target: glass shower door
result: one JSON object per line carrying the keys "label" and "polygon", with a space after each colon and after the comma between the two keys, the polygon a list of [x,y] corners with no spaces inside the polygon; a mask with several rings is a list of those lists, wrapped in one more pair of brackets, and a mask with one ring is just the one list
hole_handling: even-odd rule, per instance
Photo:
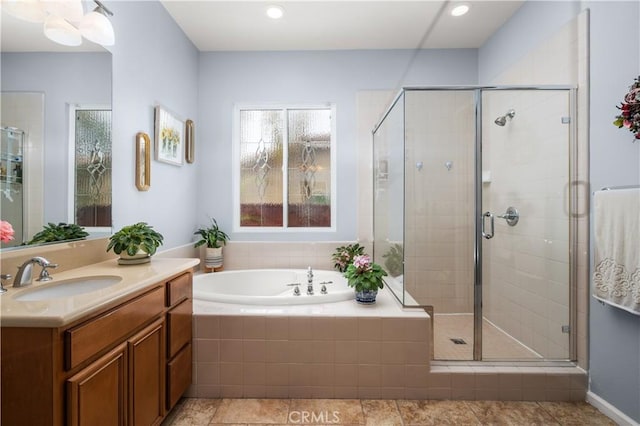
{"label": "glass shower door", "polygon": [[482,94],[482,230],[482,360],[506,359],[511,360],[570,359],[570,209],[570,94],[570,90],[485,90]]}

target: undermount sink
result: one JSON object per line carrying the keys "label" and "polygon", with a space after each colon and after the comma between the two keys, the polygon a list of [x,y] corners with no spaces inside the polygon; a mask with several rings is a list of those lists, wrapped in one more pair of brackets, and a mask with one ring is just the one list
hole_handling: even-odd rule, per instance
{"label": "undermount sink", "polygon": [[89,293],[107,288],[120,282],[122,278],[118,276],[94,276],[92,277],[87,277],[64,280],[56,282],[55,279],[49,283],[43,285],[39,287],[27,290],[15,296],[13,300],[22,301],[38,301],[68,297]]}

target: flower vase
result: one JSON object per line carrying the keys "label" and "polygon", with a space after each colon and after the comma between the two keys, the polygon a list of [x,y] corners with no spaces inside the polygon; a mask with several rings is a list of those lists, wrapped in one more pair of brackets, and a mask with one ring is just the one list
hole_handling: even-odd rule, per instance
{"label": "flower vase", "polygon": [[366,289],[359,291],[355,291],[355,296],[357,303],[362,304],[368,305],[376,303],[376,296],[379,290],[371,290]]}
{"label": "flower vase", "polygon": [[223,265],[223,260],[222,247],[217,248],[213,248],[205,247],[205,270],[208,272],[221,270]]}

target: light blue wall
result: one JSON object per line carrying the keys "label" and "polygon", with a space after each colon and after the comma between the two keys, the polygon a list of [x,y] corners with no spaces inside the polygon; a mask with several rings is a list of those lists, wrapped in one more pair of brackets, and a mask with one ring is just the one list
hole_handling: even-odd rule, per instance
{"label": "light blue wall", "polygon": [[45,222],[68,222],[67,199],[69,158],[68,160],[69,132],[68,104],[90,104],[111,105],[111,55],[107,53],[2,53],[1,58],[1,85],[2,91],[44,92],[45,109],[44,120],[44,216]]}
{"label": "light blue wall", "polygon": [[516,13],[497,31],[491,36],[479,50],[479,67],[478,78],[481,83],[488,84],[502,71],[523,57],[557,29],[561,27],[575,17],[581,11],[580,2],[572,1],[526,1]]}
{"label": "light blue wall", "polygon": [[[640,75],[640,3],[634,2],[588,2],[584,4],[591,10],[590,26],[591,32],[590,43],[591,71],[590,150],[590,175],[592,191],[607,186],[640,184],[640,143],[633,143],[633,134],[625,129],[619,129],[612,125],[612,119],[617,113],[615,106],[620,104],[634,78]],[[590,306],[590,390],[603,398],[640,424],[640,317],[608,306],[603,306],[592,299]]]}
{"label": "light blue wall", "polygon": [[190,118],[195,120],[197,112],[198,86],[198,51],[158,1],[111,1],[106,4],[114,13],[112,20],[116,36],[116,44],[110,49],[113,54],[113,194],[114,212],[113,217],[115,229],[140,221],[147,221],[166,237],[162,250],[191,242],[196,220],[197,191],[196,170],[201,161],[179,167],[151,160],[151,188],[146,192],[139,192],[134,185],[134,172],[135,162],[134,139],[137,132],[147,132],[153,142],[154,132],[154,107],[158,102],[184,119]]}
{"label": "light blue wall", "polygon": [[[521,57],[536,44],[555,33],[560,27],[586,8],[590,8],[590,178],[592,191],[605,186],[640,184],[640,143],[632,143],[632,133],[612,126],[616,109],[634,78],[640,74],[640,7],[637,1],[618,2],[603,1],[599,2],[526,2],[513,18],[479,50],[479,74],[481,82],[487,82]],[[590,308],[590,368],[590,390],[636,421],[640,421],[640,318],[620,310],[599,304],[591,299]]]}
{"label": "light blue wall", "polygon": [[233,221],[231,174],[232,168],[232,131],[234,103],[252,102],[307,103],[333,102],[337,106],[337,180],[338,184],[337,211],[337,233],[278,234],[232,233],[232,240],[356,240],[357,191],[356,182],[358,153],[356,149],[356,92],[363,90],[392,90],[404,85],[476,84],[477,74],[477,49],[471,49],[422,51],[412,63],[412,50],[354,51],[256,52],[202,53],[200,57],[199,90],[199,127],[197,157],[201,164],[199,168],[200,194],[198,208],[200,223],[206,223],[208,214],[215,217],[224,229],[231,230]]}

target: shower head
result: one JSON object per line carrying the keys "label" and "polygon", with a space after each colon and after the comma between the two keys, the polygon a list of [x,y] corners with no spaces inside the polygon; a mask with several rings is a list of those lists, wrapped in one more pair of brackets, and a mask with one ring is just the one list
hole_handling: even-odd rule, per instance
{"label": "shower head", "polygon": [[512,119],[515,115],[515,111],[514,109],[510,109],[506,114],[497,118],[496,118],[494,122],[499,126],[505,126],[507,119]]}

